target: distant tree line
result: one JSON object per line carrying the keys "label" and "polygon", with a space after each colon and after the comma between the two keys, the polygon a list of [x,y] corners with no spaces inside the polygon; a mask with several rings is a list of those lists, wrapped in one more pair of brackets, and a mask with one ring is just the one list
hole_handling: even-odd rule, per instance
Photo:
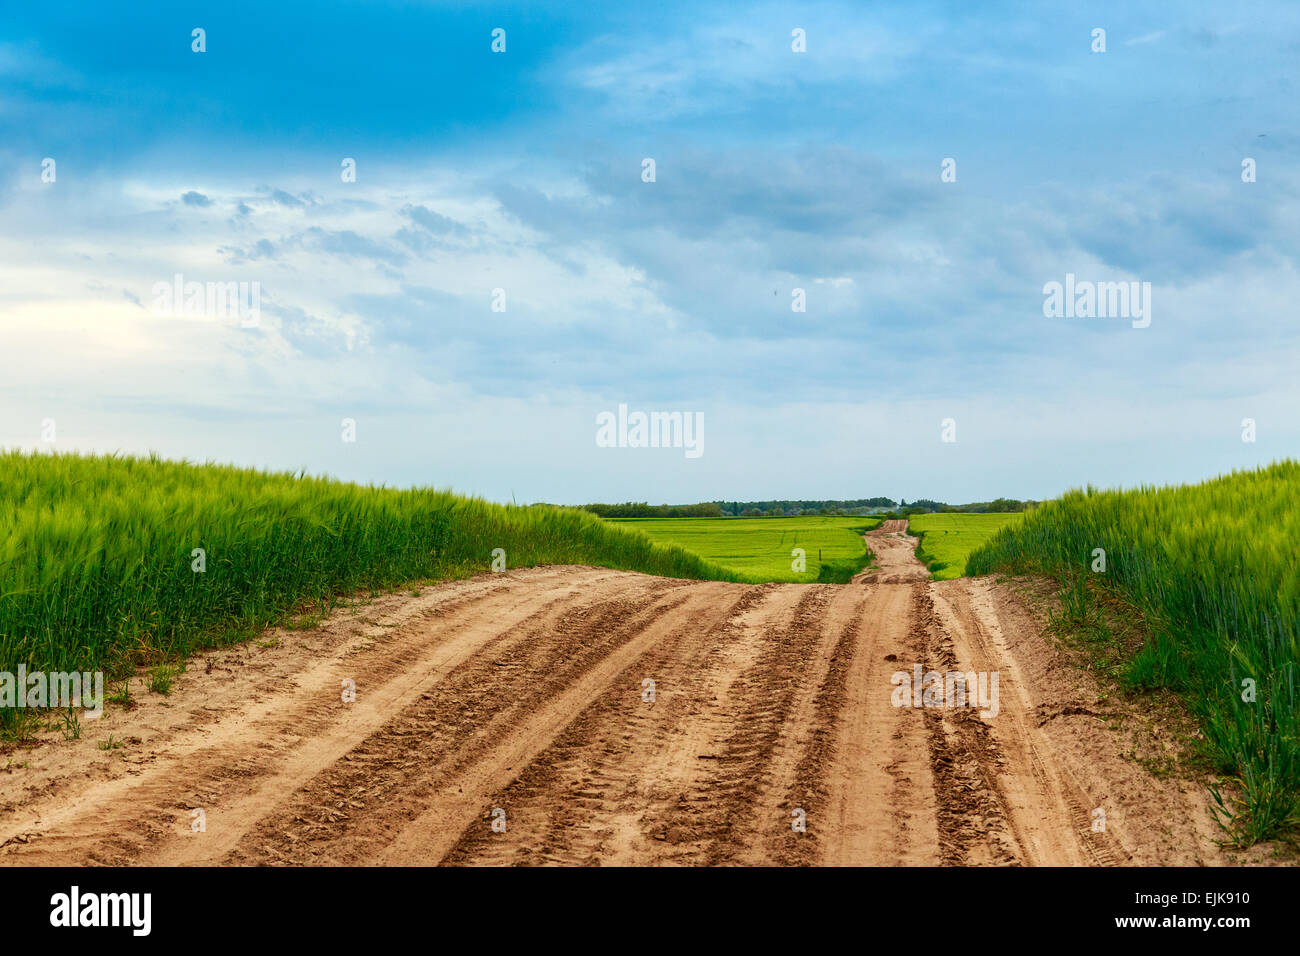
{"label": "distant tree line", "polygon": [[900,510],[915,513],[929,512],[994,513],[1023,512],[1039,503],[1032,500],[1023,500],[1004,498],[999,498],[992,501],[971,503],[955,506],[926,499],[920,499],[909,504],[905,501],[900,503]]}
{"label": "distant tree line", "polygon": [[620,504],[588,504],[581,507],[604,518],[759,517],[822,515],[913,514],[939,512],[983,513],[992,512],[1019,512],[1034,506],[1037,502],[1005,498],[959,505],[953,505],[929,499],[918,499],[909,503],[906,499],[894,500],[884,497],[866,499],[828,500],[715,501],[694,504],[650,505],[646,502],[628,502]]}
{"label": "distant tree line", "polygon": [[740,502],[736,501],[722,501],[714,502],[723,514],[729,516],[777,516],[831,514],[866,514],[882,510],[891,510],[896,506],[894,501],[884,497],[865,499],[841,500],[776,500]]}
{"label": "distant tree line", "polygon": [[1040,502],[1032,500],[1023,500],[1003,498],[999,498],[992,501],[967,504],[953,510],[974,513],[996,513],[1021,512],[1032,508]]}
{"label": "distant tree line", "polygon": [[683,505],[670,505],[664,504],[652,506],[645,502],[629,502],[620,504],[589,504],[581,507],[604,518],[673,518],[696,517],[722,517],[723,513],[718,504],[714,502]]}

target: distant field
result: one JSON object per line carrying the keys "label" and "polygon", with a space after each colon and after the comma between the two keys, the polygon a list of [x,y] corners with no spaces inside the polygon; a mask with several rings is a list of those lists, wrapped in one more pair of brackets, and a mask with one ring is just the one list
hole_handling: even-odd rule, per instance
{"label": "distant field", "polygon": [[1023,513],[991,513],[985,514],[938,513],[913,516],[909,521],[909,531],[923,540],[918,556],[929,568],[936,579],[950,579],[964,576],[966,572],[966,558],[975,549],[982,545],[1004,526],[1018,523],[1023,518]]}
{"label": "distant field", "polygon": [[[679,546],[711,563],[719,565],[752,581],[815,582],[845,583],[868,563],[867,549],[860,534],[879,526],[879,518],[859,516],[808,516],[784,518],[609,519],[611,523],[645,532],[657,543]],[[803,548],[806,554],[806,569],[802,574],[792,570],[794,548]]]}

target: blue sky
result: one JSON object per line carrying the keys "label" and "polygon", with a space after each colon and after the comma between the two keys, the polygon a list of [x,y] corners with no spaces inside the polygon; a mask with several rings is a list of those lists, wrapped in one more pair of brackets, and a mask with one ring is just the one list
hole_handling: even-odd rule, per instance
{"label": "blue sky", "polygon": [[[1293,4],[853,4],[455,5],[435,3],[136,3],[95,9],[56,2],[12,7],[0,43],[0,336],[8,359],[0,390],[0,445],[161,454],[312,471],[389,485],[432,484],[506,501],[693,500],[786,497],[1050,497],[1071,486],[1186,482],[1296,454],[1300,443],[1300,134],[1300,9]],[[1043,316],[1043,286],[1070,273],[1084,280],[1150,282],[1152,323]],[[703,414],[705,450],[597,447],[595,417],[618,407]],[[153,289],[179,272],[189,281],[260,283],[262,309],[256,329],[224,317],[158,314]],[[206,30],[206,53],[191,51],[193,28]],[[356,159],[356,182],[341,181],[343,158]],[[941,182],[941,161],[956,160],[956,182]],[[1242,182],[1243,158],[1256,160],[1257,182]],[[794,288],[805,289],[807,312],[790,310]],[[342,419],[356,421],[356,442],[341,441]],[[791,51],[793,29],[806,31],[806,53]],[[1092,52],[1094,27],[1106,30],[1106,52]],[[490,50],[495,28],[506,30],[506,52]],[[42,182],[44,158],[56,160],[56,181]],[[656,160],[656,181],[642,182],[644,158]],[[505,312],[492,312],[493,289],[505,289]],[[1242,442],[1244,418],[1256,421],[1256,441]],[[950,417],[958,440],[939,440]]]}

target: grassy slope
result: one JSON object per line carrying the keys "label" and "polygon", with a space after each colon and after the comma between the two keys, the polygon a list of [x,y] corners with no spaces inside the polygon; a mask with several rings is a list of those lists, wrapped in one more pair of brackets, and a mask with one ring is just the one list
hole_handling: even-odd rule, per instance
{"label": "grassy slope", "polygon": [[[677,577],[735,579],[734,575],[681,549],[656,545],[646,538],[574,509],[501,506],[430,489],[394,490],[225,467],[128,458],[0,453],[0,670],[13,671],[20,662],[42,670],[106,669],[112,676],[135,664],[177,657],[201,646],[240,639],[313,603],[325,606],[336,596],[421,580],[461,577],[488,569],[494,548],[505,549],[508,567],[579,562]],[[194,572],[192,550],[206,550],[206,571]]]}
{"label": "grassy slope", "polygon": [[[1229,803],[1236,838],[1245,843],[1294,830],[1300,821],[1300,726],[1298,722],[1300,633],[1300,463],[1290,460],[1264,469],[1236,473],[1200,485],[1118,492],[1073,492],[1028,514],[1021,524],[1005,529],[968,558],[968,571],[977,574],[998,570],[1044,572],[1065,582],[1073,603],[1087,602],[1090,588],[1110,588],[1145,615],[1151,638],[1126,666],[1124,677],[1132,687],[1167,687],[1181,694],[1200,719],[1219,770],[1239,782],[1239,802]],[[1105,549],[1105,573],[1092,571],[1096,548]],[[1248,699],[1245,681],[1254,681],[1255,700]]]}
{"label": "grassy slope", "polygon": [[[610,519],[612,523],[642,531],[658,542],[679,545],[709,561],[725,567],[748,581],[761,582],[772,581],[845,583],[872,560],[860,535],[879,525],[879,519],[859,516],[800,516],[784,518]],[[798,546],[806,551],[806,572],[792,571],[792,550]]]}
{"label": "grassy slope", "polygon": [[987,541],[1004,526],[1018,522],[1022,517],[1022,513],[937,513],[916,515],[909,519],[909,531],[922,540],[916,556],[929,567],[934,578],[939,580],[963,577],[966,573],[966,561],[969,554]]}

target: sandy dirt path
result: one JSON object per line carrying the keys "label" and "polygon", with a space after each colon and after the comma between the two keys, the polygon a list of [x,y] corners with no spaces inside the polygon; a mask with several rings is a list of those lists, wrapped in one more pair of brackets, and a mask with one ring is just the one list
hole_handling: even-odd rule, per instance
{"label": "sandy dirt path", "polygon": [[[75,740],[49,739],[0,753],[0,864],[835,865],[1216,863],[1203,790],[1152,777],[1124,755],[1128,740],[1108,726],[1104,694],[1056,654],[1025,598],[984,578],[931,583],[902,521],[867,535],[878,563],[849,585],[744,585],[664,579],[588,567],[548,567],[487,575],[349,606],[312,630],[284,631],[192,659],[169,696],[151,694],[137,677],[130,709],[114,705]],[[997,709],[942,705],[896,687],[916,669],[998,675]],[[356,685],[355,702],[342,700],[349,680]]]}
{"label": "sandy dirt path", "polygon": [[855,576],[854,583],[868,583],[895,584],[930,580],[929,572],[913,555],[918,541],[907,533],[908,523],[904,520],[890,520],[882,522],[881,527],[863,536],[877,557],[873,567]]}

